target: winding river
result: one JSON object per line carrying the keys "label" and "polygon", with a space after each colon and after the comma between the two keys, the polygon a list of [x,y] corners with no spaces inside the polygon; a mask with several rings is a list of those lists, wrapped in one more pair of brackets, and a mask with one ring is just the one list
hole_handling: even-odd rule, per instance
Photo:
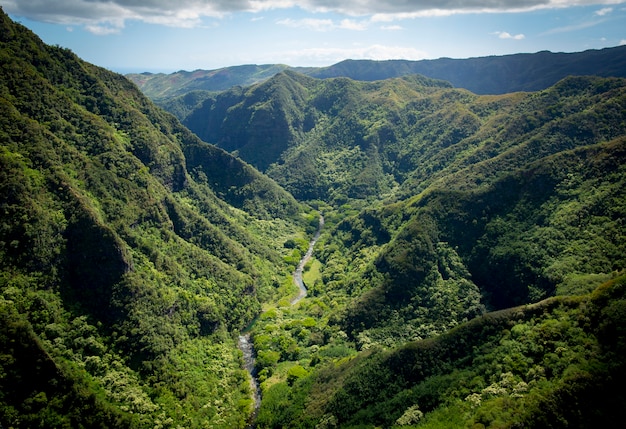
{"label": "winding river", "polygon": [[[260,408],[261,396],[261,392],[256,370],[255,365],[255,356],[253,344],[249,332],[239,336],[238,346],[243,353],[244,364],[245,368],[250,374],[250,386],[253,393],[254,407],[253,413],[250,417],[250,423],[248,428],[254,428],[256,417]],[[313,250],[316,243],[320,236],[324,223],[324,217],[320,214],[318,229],[309,244],[308,250],[302,258],[293,274],[293,281],[298,287],[298,295],[290,301],[290,305],[295,305],[307,295],[307,290],[302,278],[304,267],[313,255]]]}
{"label": "winding river", "polygon": [[321,233],[322,229],[324,225],[324,218],[321,214],[319,220],[318,228],[314,236],[310,242],[309,246],[307,251],[300,261],[296,269],[293,274],[294,283],[298,286],[299,290],[299,294],[291,301],[291,306],[296,304],[307,295],[307,290],[304,283],[302,278],[304,266],[305,266],[312,256],[314,247]]}
{"label": "winding river", "polygon": [[249,424],[248,428],[254,428],[255,424],[254,423],[260,407],[261,397],[261,392],[256,370],[255,365],[254,347],[249,333],[240,335],[238,345],[240,350],[243,352],[244,366],[250,375],[250,387],[252,392],[252,397],[254,404],[254,408],[253,412],[249,418]]}

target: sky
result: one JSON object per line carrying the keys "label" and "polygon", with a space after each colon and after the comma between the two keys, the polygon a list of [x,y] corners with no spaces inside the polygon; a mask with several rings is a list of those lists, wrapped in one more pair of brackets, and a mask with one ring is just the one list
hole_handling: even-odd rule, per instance
{"label": "sky", "polygon": [[120,73],[141,72],[172,72],[180,70],[212,69],[245,64],[286,64],[292,66],[329,66],[345,59],[407,59],[464,58],[544,51],[577,52],[626,44],[626,0],[0,0],[4,12],[33,31],[46,43],[68,48],[85,60]]}

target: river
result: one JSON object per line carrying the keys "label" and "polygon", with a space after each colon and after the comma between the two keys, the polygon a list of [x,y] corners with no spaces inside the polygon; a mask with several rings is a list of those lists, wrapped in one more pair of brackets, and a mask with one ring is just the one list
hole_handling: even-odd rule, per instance
{"label": "river", "polygon": [[[250,373],[250,386],[253,393],[254,407],[253,413],[250,417],[250,423],[248,428],[254,428],[256,417],[260,408],[261,396],[261,392],[256,370],[255,365],[255,353],[253,344],[249,332],[239,336],[238,345],[243,354],[244,363],[245,369]],[[298,287],[299,292],[295,298],[291,300],[291,306],[295,305],[307,295],[307,290],[302,278],[304,267],[313,255],[313,250],[316,243],[320,236],[324,223],[324,217],[320,214],[318,229],[309,244],[308,250],[302,258],[293,274],[293,281]]]}
{"label": "river", "polygon": [[312,256],[314,247],[321,233],[322,229],[324,225],[324,217],[320,215],[318,228],[314,236],[310,242],[309,246],[307,251],[300,261],[296,269],[293,274],[294,283],[298,286],[299,290],[298,296],[291,300],[291,306],[296,304],[307,295],[307,290],[302,278],[304,267],[309,260]]}
{"label": "river", "polygon": [[252,397],[254,404],[253,412],[249,418],[249,424],[248,428],[254,428],[255,424],[254,423],[260,407],[261,397],[261,392],[259,383],[255,366],[254,348],[249,333],[240,335],[238,345],[240,350],[243,352],[244,366],[250,375],[250,386],[252,393]]}

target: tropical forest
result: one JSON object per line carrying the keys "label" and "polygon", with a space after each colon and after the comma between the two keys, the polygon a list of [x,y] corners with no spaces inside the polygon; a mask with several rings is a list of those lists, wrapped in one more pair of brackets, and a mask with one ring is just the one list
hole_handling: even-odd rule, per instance
{"label": "tropical forest", "polygon": [[84,61],[66,47],[48,44],[0,10],[0,428],[21,428],[493,428],[623,428],[626,421],[626,121],[626,47],[577,53],[569,63],[550,53],[433,63],[347,61],[328,68],[293,68],[280,65],[235,67],[211,72],[121,75]]}

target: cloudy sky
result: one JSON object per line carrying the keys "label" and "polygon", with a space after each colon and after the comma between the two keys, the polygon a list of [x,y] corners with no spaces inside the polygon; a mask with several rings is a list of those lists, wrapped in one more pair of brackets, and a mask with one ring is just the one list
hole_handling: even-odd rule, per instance
{"label": "cloudy sky", "polygon": [[324,66],[346,59],[425,59],[445,57],[460,58],[549,50],[555,52],[573,52],[626,44],[626,0],[266,0],[0,0],[1,7],[13,19],[30,28],[46,42],[69,48],[85,60],[121,73],[138,71],[169,72],[180,70],[213,69],[231,65],[280,63],[296,66]]}

